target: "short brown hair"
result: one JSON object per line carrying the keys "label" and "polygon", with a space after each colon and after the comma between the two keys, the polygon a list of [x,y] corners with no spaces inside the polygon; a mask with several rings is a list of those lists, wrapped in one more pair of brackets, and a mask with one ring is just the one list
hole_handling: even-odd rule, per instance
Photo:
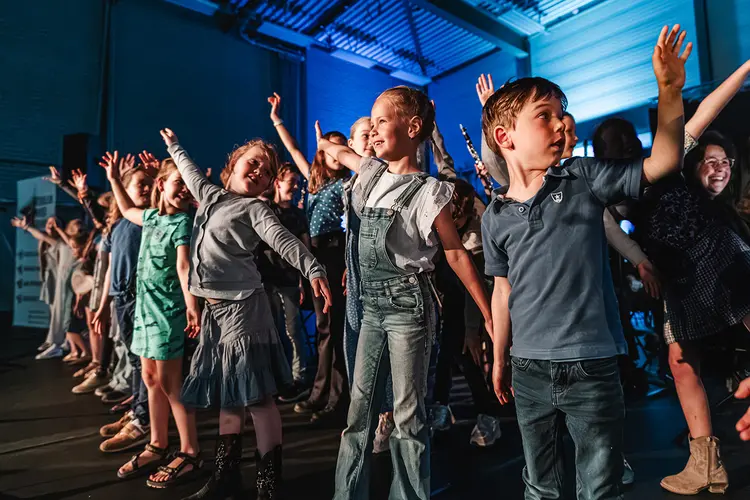
{"label": "short brown hair", "polygon": [[235,148],[229,155],[225,166],[220,175],[220,179],[225,188],[227,187],[230,177],[239,158],[251,149],[256,146],[260,147],[269,162],[269,166],[271,171],[271,183],[276,176],[279,166],[279,159],[275,147],[270,143],[258,138],[248,141],[242,145]]}
{"label": "short brown hair", "polygon": [[500,149],[494,139],[494,129],[499,126],[511,129],[515,127],[517,116],[527,103],[552,98],[556,98],[561,101],[563,113],[567,107],[567,98],[558,85],[546,79],[539,77],[527,77],[508,82],[493,93],[486,102],[482,111],[482,128],[489,147],[496,154],[502,156]]}
{"label": "short brown hair", "polygon": [[421,118],[422,124],[418,137],[422,142],[430,137],[434,129],[435,111],[433,106],[428,96],[419,90],[404,86],[398,86],[389,89],[381,93],[378,99],[383,98],[389,99],[394,106],[398,114],[408,120],[415,116]]}

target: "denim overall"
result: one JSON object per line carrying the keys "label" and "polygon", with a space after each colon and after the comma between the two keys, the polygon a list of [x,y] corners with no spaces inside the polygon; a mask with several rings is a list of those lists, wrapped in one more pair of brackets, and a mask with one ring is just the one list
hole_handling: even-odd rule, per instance
{"label": "denim overall", "polygon": [[364,311],[357,350],[351,401],[348,416],[348,425],[342,436],[336,474],[335,500],[360,500],[369,497],[369,479],[372,442],[385,393],[388,373],[392,372],[395,430],[389,440],[394,470],[389,499],[394,500],[428,500],[430,493],[429,432],[424,401],[427,385],[427,372],[436,326],[436,310],[428,273],[410,273],[395,266],[388,255],[386,236],[401,210],[408,207],[413,198],[425,184],[426,174],[416,174],[390,209],[364,207],[367,199],[387,168],[384,164],[364,188],[361,203],[358,251],[362,277],[361,288]]}
{"label": "denim overall", "polygon": [[[361,276],[359,256],[359,230],[361,222],[352,205],[352,194],[357,174],[344,184],[344,208],[346,232],[346,250],[345,257],[347,273],[346,278],[346,316],[344,336],[344,350],[350,393],[354,378],[354,369],[356,353],[360,334],[363,311],[363,306],[361,296]],[[393,392],[390,374],[386,386],[386,397],[379,413],[391,412],[393,408]]]}

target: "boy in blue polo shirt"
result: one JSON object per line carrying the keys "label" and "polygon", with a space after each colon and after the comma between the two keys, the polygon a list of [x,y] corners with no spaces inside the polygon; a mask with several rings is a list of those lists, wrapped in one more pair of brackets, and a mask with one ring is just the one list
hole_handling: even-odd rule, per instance
{"label": "boy in blue polo shirt", "polygon": [[639,195],[644,186],[680,169],[682,161],[684,120],[681,90],[685,82],[685,62],[692,48],[690,43],[680,55],[685,36],[677,24],[670,32],[666,26],[660,34],[652,59],[659,90],[658,125],[651,157],[633,162],[604,161],[590,158],[576,158],[557,168],[565,145],[563,115],[567,102],[559,86],[542,78],[525,78],[506,84],[489,98],[483,107],[483,131],[492,150],[506,161],[510,180],[483,214],[482,229],[487,274],[496,277],[492,300],[494,353],[493,382],[500,402],[507,403],[514,392],[526,463],[523,474],[527,500],[563,497],[561,425],[566,425],[576,447],[577,492],[579,500],[621,499],[622,431],[625,410],[616,357],[627,352],[607,258],[607,244],[602,219],[605,207]]}

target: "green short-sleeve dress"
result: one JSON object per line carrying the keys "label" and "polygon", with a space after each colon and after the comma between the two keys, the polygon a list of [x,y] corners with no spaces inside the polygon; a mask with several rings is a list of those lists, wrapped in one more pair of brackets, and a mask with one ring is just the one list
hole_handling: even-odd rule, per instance
{"label": "green short-sleeve dress", "polygon": [[145,358],[156,360],[168,360],[182,357],[185,340],[185,329],[187,325],[185,302],[177,271],[177,247],[190,244],[192,221],[188,214],[158,215],[157,209],[148,209],[143,212],[143,229],[137,269],[136,301],[135,312],[134,335],[131,349],[133,353]]}

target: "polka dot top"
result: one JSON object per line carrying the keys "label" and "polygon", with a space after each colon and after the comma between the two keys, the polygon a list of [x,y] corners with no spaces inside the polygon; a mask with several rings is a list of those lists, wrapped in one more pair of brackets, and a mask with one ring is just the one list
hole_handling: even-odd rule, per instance
{"label": "polka dot top", "polygon": [[343,185],[344,179],[339,179],[328,183],[319,189],[317,193],[309,193],[307,203],[307,213],[309,221],[309,231],[311,238],[333,232],[343,232],[342,223],[342,217],[344,212],[343,199],[344,194]]}

